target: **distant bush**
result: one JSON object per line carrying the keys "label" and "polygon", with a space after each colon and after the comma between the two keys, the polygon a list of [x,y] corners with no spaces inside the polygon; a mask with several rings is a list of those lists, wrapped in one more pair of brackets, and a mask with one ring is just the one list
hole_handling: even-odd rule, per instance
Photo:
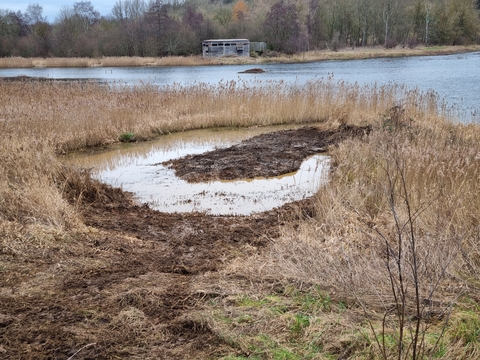
{"label": "distant bush", "polygon": [[409,48],[412,49],[416,48],[418,46],[418,42],[417,39],[413,38],[409,39],[408,39],[406,43]]}
{"label": "distant bush", "polygon": [[397,39],[393,38],[389,38],[389,40],[388,38],[385,44],[385,47],[388,49],[392,49],[396,47],[398,44],[398,43]]}

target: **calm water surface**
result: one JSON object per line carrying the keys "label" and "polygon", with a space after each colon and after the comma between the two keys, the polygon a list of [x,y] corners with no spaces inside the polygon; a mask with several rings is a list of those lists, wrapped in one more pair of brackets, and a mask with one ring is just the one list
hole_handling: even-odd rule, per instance
{"label": "calm water surface", "polygon": [[[53,78],[67,78],[94,79],[125,84],[151,83],[160,86],[171,85],[175,83],[186,85],[200,82],[204,83],[217,84],[221,81],[255,80],[266,80],[281,81],[300,85],[312,80],[325,78],[333,74],[334,79],[362,85],[386,85],[394,83],[412,88],[418,88],[423,91],[433,90],[450,106],[458,109],[460,120],[478,122],[480,117],[480,103],[477,98],[480,88],[480,52],[452,55],[375,59],[361,60],[327,61],[297,64],[280,64],[217,66],[171,67],[90,68],[45,68],[23,69],[0,69],[0,76],[15,76],[22,75]],[[262,74],[238,74],[240,72],[253,67],[260,67],[266,72]]]}
{"label": "calm water surface", "polygon": [[165,212],[191,212],[195,211],[218,215],[246,215],[272,209],[287,203],[313,196],[326,181],[329,168],[329,157],[318,155],[306,159],[297,172],[271,178],[242,179],[234,181],[217,181],[194,184],[188,183],[176,177],[173,170],[161,165],[162,162],[190,154],[204,153],[218,147],[227,147],[244,139],[267,132],[283,129],[283,127],[271,127],[212,131],[213,130],[200,130],[163,136],[157,141],[134,144],[122,144],[105,151],[80,154],[75,154],[67,159],[70,163],[86,168],[92,168],[96,177],[106,183],[134,193],[139,202],[148,204],[153,209]]}

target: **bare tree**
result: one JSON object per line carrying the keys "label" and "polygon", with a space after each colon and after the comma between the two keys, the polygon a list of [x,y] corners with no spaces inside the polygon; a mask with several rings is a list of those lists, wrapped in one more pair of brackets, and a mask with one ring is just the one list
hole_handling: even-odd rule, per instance
{"label": "bare tree", "polygon": [[100,18],[100,13],[95,9],[90,1],[82,1],[74,3],[73,8],[73,15],[75,19],[80,25],[81,28],[84,33],[88,32],[91,26],[98,22]]}
{"label": "bare tree", "polygon": [[371,15],[370,2],[367,0],[359,0],[357,3],[357,11],[359,19],[359,26],[361,30],[361,36],[362,34],[361,42],[361,46],[363,47],[367,45],[367,39],[368,35],[369,23]]}
{"label": "bare tree", "polygon": [[25,23],[28,25],[32,26],[38,23],[42,22],[46,22],[46,18],[42,15],[43,11],[43,7],[41,6],[37,3],[38,4],[29,4],[24,14]]}
{"label": "bare tree", "polygon": [[294,4],[287,4],[284,0],[280,0],[272,6],[270,11],[267,15],[264,25],[265,36],[268,42],[273,48],[276,51],[282,51],[288,53],[292,53],[297,51],[297,44],[300,34],[300,28],[298,14]]}
{"label": "bare tree", "polygon": [[114,19],[118,21],[131,20],[138,19],[144,15],[147,9],[147,3],[143,0],[117,0],[112,9],[112,15]]}
{"label": "bare tree", "polygon": [[[364,311],[383,359],[422,359],[435,352],[444,334],[453,304],[456,298],[442,301],[434,300],[440,287],[448,278],[450,265],[460,251],[463,235],[439,227],[437,234],[427,234],[417,225],[426,211],[437,204],[442,197],[442,189],[423,197],[416,195],[417,191],[409,183],[409,178],[414,170],[410,168],[402,153],[401,145],[404,139],[397,139],[398,130],[408,125],[402,106],[394,106],[384,121],[388,144],[384,145],[378,156],[384,173],[384,192],[392,219],[392,227],[387,230],[375,226],[367,225],[369,230],[365,232],[381,245],[387,280],[390,290],[388,295],[377,293],[385,309],[380,330],[376,329],[373,321],[369,319],[369,306],[354,289],[356,298]],[[443,327],[432,348],[427,349],[426,337],[434,324],[443,323]],[[347,258],[347,263],[353,279],[355,270],[353,261]],[[391,336],[394,341],[394,347],[386,345],[386,336]]]}
{"label": "bare tree", "polygon": [[385,0],[383,6],[383,21],[385,26],[384,29],[385,29],[384,36],[384,44],[385,48],[389,47],[389,37],[391,24],[395,9],[394,4],[394,0]]}
{"label": "bare tree", "polygon": [[232,21],[232,11],[230,7],[224,6],[222,6],[215,12],[214,19],[216,21],[223,27],[225,31],[227,30],[229,25]]}
{"label": "bare tree", "polygon": [[425,45],[428,46],[429,40],[429,27],[431,19],[431,17],[432,3],[428,0],[426,0],[425,5]]}

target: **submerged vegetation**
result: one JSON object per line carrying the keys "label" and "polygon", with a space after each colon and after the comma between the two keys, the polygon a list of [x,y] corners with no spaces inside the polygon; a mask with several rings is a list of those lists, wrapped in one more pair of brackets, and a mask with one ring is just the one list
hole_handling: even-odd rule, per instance
{"label": "submerged vegetation", "polygon": [[[117,282],[113,270],[111,279],[118,293],[109,293],[109,301],[120,309],[114,318],[105,315],[105,306],[92,305],[83,297],[69,328],[57,328],[49,321],[53,333],[70,333],[66,346],[75,349],[99,347],[101,356],[155,357],[155,351],[166,334],[150,313],[138,309],[154,309],[167,301],[171,309],[194,298],[202,305],[185,312],[176,334],[191,330],[193,334],[208,333],[222,351],[214,356],[229,359],[431,358],[460,359],[478,357],[480,324],[478,305],[480,297],[480,182],[480,126],[456,123],[449,114],[441,113],[440,99],[433,94],[396,86],[351,86],[328,77],[296,88],[280,82],[226,82],[215,85],[171,86],[161,89],[148,85],[127,87],[86,82],[26,81],[0,81],[0,160],[3,170],[0,175],[0,297],[3,304],[22,301],[25,297],[53,298],[67,290],[66,274],[84,271],[95,272],[106,266],[103,246],[91,253],[82,247],[99,231],[86,225],[78,210],[83,198],[100,199],[104,194],[84,170],[63,166],[61,154],[124,141],[149,139],[173,132],[201,128],[240,127],[279,124],[314,124],[331,129],[343,124],[372,125],[372,132],[364,139],[349,139],[330,149],[333,166],[330,182],[313,198],[313,209],[306,214],[292,212],[291,221],[279,224],[279,234],[262,250],[246,244],[243,251],[226,260],[216,276],[209,272],[199,275],[188,298],[168,301],[158,296],[165,275],[143,274]],[[107,342],[104,330],[117,334],[123,331],[118,341],[135,338],[135,348]],[[52,357],[54,350],[33,344],[23,355],[31,351],[38,358]],[[16,323],[18,314],[0,314],[2,329]],[[0,353],[11,354],[12,346],[7,342],[0,344]],[[140,240],[124,234],[127,242],[134,245]],[[86,286],[102,291],[100,284],[91,283]],[[54,258],[53,266],[44,259]]]}

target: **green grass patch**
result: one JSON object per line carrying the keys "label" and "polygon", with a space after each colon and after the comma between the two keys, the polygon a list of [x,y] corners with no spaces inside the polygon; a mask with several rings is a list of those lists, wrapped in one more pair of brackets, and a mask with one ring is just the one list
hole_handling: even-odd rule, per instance
{"label": "green grass patch", "polygon": [[[227,312],[216,310],[210,313],[218,324],[218,335],[222,338],[234,339],[231,345],[236,349],[242,349],[242,355],[235,354],[222,359],[228,360],[239,359],[293,359],[332,359],[336,357],[323,348],[331,335],[328,333],[335,330],[338,325],[337,321],[330,318],[323,323],[321,319],[322,314],[337,316],[347,307],[342,303],[335,304],[329,295],[319,287],[312,287],[303,291],[294,286],[287,285],[284,289],[274,294],[266,294],[262,296],[242,295],[235,299],[234,308]],[[214,308],[221,307],[222,303],[209,303]]]}
{"label": "green grass patch", "polygon": [[433,358],[441,358],[445,356],[447,352],[446,344],[445,343],[444,338],[443,338],[439,340],[441,334],[437,333],[429,333],[425,335],[426,342],[427,344],[433,347],[433,349],[430,356]]}
{"label": "green grass patch", "polygon": [[[294,304],[302,309],[302,311],[310,313],[320,311],[331,311],[333,307],[332,301],[330,295],[325,292],[318,286],[315,286],[305,292],[302,292],[290,287],[285,288],[285,293],[287,296],[291,296]],[[344,305],[342,302],[342,308]]]}
{"label": "green grass patch", "polygon": [[309,326],[310,324],[310,318],[308,315],[302,314],[295,314],[293,317],[294,321],[290,328],[292,335],[297,336],[302,335],[305,328]]}
{"label": "green grass patch", "polygon": [[131,142],[135,141],[135,134],[130,132],[125,132],[127,133],[123,133],[119,136],[119,140],[122,142]]}
{"label": "green grass patch", "polygon": [[477,305],[475,311],[462,311],[454,316],[449,327],[451,334],[453,338],[461,341],[464,345],[469,346],[473,346],[478,347],[480,344],[480,317],[479,308]]}
{"label": "green grass patch", "polygon": [[272,359],[277,360],[300,360],[306,357],[296,354],[293,350],[278,344],[270,335],[262,334],[253,339],[255,342],[248,347],[250,351],[253,358],[260,356],[260,358]]}

